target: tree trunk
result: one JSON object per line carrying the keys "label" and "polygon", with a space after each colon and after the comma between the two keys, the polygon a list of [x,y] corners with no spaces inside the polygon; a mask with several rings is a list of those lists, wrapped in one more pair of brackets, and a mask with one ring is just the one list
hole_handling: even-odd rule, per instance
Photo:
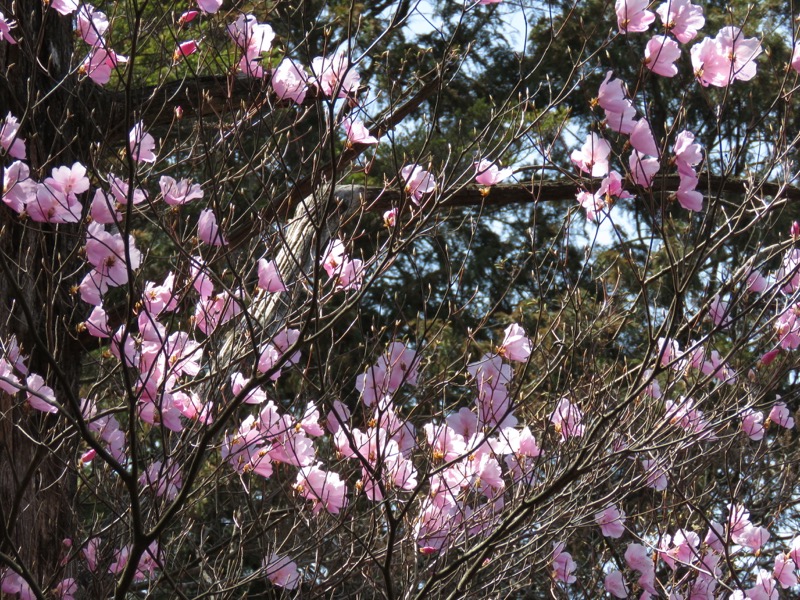
{"label": "tree trunk", "polygon": [[[29,371],[40,374],[55,392],[57,400],[68,407],[67,397],[77,398],[82,354],[75,340],[75,321],[80,321],[70,289],[74,282],[75,264],[71,258],[78,243],[78,226],[37,224],[20,216],[6,207],[0,205],[0,341],[6,345],[14,335],[29,358]],[[51,586],[62,576],[58,565],[62,554],[62,540],[71,534],[71,502],[76,484],[70,464],[75,458],[74,449],[64,434],[65,419],[29,409],[22,391],[13,396],[0,392],[0,504],[2,524],[0,544],[1,555],[11,557],[41,589]],[[48,176],[52,168],[82,160],[78,127],[83,109],[76,101],[74,76],[69,76],[73,49],[72,18],[60,15],[37,0],[15,0],[13,15],[4,7],[5,14],[19,23],[13,33],[18,45],[0,43],[0,119],[10,112],[21,121],[19,137],[27,141],[27,162],[36,181]],[[0,158],[0,171],[11,163],[10,157]]]}

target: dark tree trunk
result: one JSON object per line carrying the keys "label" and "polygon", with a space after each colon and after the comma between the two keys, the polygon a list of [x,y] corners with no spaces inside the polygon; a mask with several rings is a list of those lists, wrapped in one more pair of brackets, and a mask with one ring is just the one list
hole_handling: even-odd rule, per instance
{"label": "dark tree trunk", "polygon": [[[32,223],[0,204],[0,338],[5,344],[13,334],[28,355],[30,371],[40,374],[55,391],[57,399],[71,411],[67,397],[77,398],[82,353],[75,342],[75,301],[70,292],[76,270],[73,255],[78,243],[78,226],[55,226]],[[75,485],[74,471],[75,449],[65,434],[66,419],[32,410],[25,404],[23,391],[12,397],[0,391],[0,503],[2,523],[0,551],[25,568],[40,588],[53,585],[62,575],[58,564],[63,555],[62,539],[71,535],[72,507]],[[19,44],[0,43],[0,112],[3,119],[9,111],[21,121],[20,137],[26,140],[28,163],[33,178],[40,180],[49,175],[53,167],[84,161],[77,124],[85,110],[76,100],[74,76],[70,75],[73,46],[72,19],[45,8],[42,0],[16,0],[13,4],[2,1],[2,12],[19,23],[13,33]],[[8,156],[0,158],[0,169],[11,164]]]}

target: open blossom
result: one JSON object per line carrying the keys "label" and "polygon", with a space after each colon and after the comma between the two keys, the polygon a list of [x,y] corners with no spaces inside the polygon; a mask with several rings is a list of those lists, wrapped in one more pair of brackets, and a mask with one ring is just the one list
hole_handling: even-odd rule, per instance
{"label": "open blossom", "polygon": [[77,29],[83,41],[91,46],[100,45],[103,41],[103,37],[109,26],[109,22],[106,14],[98,10],[90,4],[84,4],[79,7],[77,18]]}
{"label": "open blossom", "polygon": [[764,417],[761,412],[750,409],[746,409],[741,412],[742,422],[742,428],[745,433],[751,440],[758,441],[762,439],[765,431],[763,423]]}
{"label": "open blossom", "polygon": [[305,98],[308,87],[308,75],[302,68],[297,66],[290,58],[284,58],[275,70],[273,70],[272,77],[270,82],[274,92],[282,100],[290,99],[297,104],[302,104]]}
{"label": "open blossom", "polygon": [[649,28],[650,24],[654,22],[655,16],[653,12],[646,9],[649,4],[649,0],[616,0],[615,5],[615,10],[617,17],[618,25],[620,33],[644,32]]}
{"label": "open blossom", "polygon": [[745,38],[740,29],[733,26],[722,27],[715,38],[705,38],[691,48],[691,58],[695,75],[703,86],[713,85],[719,87],[724,87],[736,80],[749,81],[756,75],[757,67],[755,60],[762,52],[761,43],[755,38]]}
{"label": "open blossom", "polygon": [[800,42],[797,42],[794,47],[792,56],[791,61],[791,67],[800,74]]}
{"label": "open blossom", "polygon": [[204,193],[200,184],[193,183],[189,180],[184,178],[178,181],[171,177],[165,175],[160,178],[159,183],[160,189],[165,202],[171,206],[184,205],[192,200],[204,198]]}
{"label": "open blossom", "polygon": [[16,158],[22,160],[26,159],[26,150],[25,141],[18,137],[19,121],[9,112],[0,126],[0,145],[12,158]]}
{"label": "open blossom", "polygon": [[625,583],[624,577],[622,571],[616,570],[607,575],[604,580],[604,589],[614,597],[623,599],[628,598],[628,589]]}
{"label": "open blossom", "polygon": [[653,156],[659,156],[659,150],[651,127],[648,120],[643,117],[635,124],[633,129],[630,134],[630,143],[633,148],[642,154]]}
{"label": "open blossom", "polygon": [[594,177],[602,177],[608,174],[609,168],[609,163],[608,158],[611,151],[611,147],[609,143],[594,133],[590,133],[580,150],[574,150],[570,157],[573,163],[583,172],[589,173]]}
{"label": "open blossom", "polygon": [[779,425],[784,428],[789,429],[794,428],[795,422],[785,402],[777,402],[770,411],[769,416],[769,420]]}
{"label": "open blossom", "polygon": [[513,361],[525,362],[531,354],[532,344],[522,327],[517,324],[511,324],[506,329],[503,343],[498,351],[499,355]]}
{"label": "open blossom", "polygon": [[495,163],[485,159],[482,159],[475,163],[476,173],[475,181],[479,184],[489,186],[499,183],[513,174],[513,169],[509,168],[500,169]]}
{"label": "open blossom", "polygon": [[346,133],[348,143],[352,145],[358,144],[369,145],[375,145],[379,143],[378,139],[370,134],[364,123],[360,119],[352,118],[346,118],[342,123]]}
{"label": "open blossom", "polygon": [[317,57],[313,59],[311,68],[317,84],[324,95],[332,98],[335,92],[338,98],[345,98],[349,95],[356,95],[360,82],[360,75],[352,66],[346,52],[340,51],[329,57]]}
{"label": "open blossom", "polygon": [[222,5],[223,1],[221,0],[198,0],[197,4],[202,11],[209,14],[213,14],[219,11]]}
{"label": "open blossom", "polygon": [[678,74],[678,70],[674,63],[680,56],[681,52],[677,42],[666,36],[662,35],[657,35],[649,40],[645,48],[645,66],[656,74],[666,77],[673,77]]}
{"label": "open blossom", "polygon": [[58,409],[54,392],[50,387],[46,385],[42,377],[37,374],[32,374],[26,378],[27,394],[27,402],[33,408],[40,411],[48,413],[58,413]]}
{"label": "open blossom", "polygon": [[661,559],[674,571],[682,565],[692,564],[698,556],[698,548],[701,540],[696,532],[680,529],[672,536],[666,535],[659,545],[660,555]]}
{"label": "open blossom", "polygon": [[324,471],[316,465],[301,468],[298,473],[294,487],[295,491],[307,500],[311,500],[314,504],[313,513],[318,514],[323,508],[332,514],[338,514],[347,503],[345,482],[336,473]]}
{"label": "open blossom", "polygon": [[129,58],[117,54],[112,50],[102,46],[103,45],[94,46],[89,55],[81,66],[80,71],[85,74],[95,83],[99,85],[104,85],[110,81],[111,73],[115,69],[121,64],[126,64]]}
{"label": "open blossom", "polygon": [[285,556],[281,556],[273,552],[269,558],[265,558],[264,563],[264,567],[268,579],[275,585],[287,589],[296,589],[300,582],[300,573],[296,563]]}
{"label": "open blossom", "polygon": [[656,13],[661,19],[667,31],[676,37],[678,41],[685,44],[689,42],[696,37],[699,30],[704,26],[705,22],[702,6],[695,5],[691,4],[690,0],[667,0],[656,9]]}
{"label": "open blossom", "polygon": [[625,512],[613,505],[610,505],[600,512],[594,515],[595,522],[601,527],[602,534],[607,537],[618,538],[622,536],[625,532],[624,524],[625,518]]}
{"label": "open blossom", "polygon": [[780,553],[775,556],[773,571],[773,576],[782,588],[786,589],[798,585],[798,579],[794,572],[797,567],[792,558],[783,553]]}
{"label": "open blossom", "polygon": [[552,556],[552,569],[555,580],[570,584],[574,583],[578,578],[573,574],[577,567],[570,553],[564,551],[565,542],[558,542],[554,544]]}
{"label": "open blossom", "polygon": [[550,417],[550,421],[560,435],[562,441],[566,441],[571,437],[582,437],[585,431],[585,427],[582,423],[583,416],[578,406],[572,403],[566,398],[561,398],[555,408]]}
{"label": "open blossom", "polygon": [[134,125],[129,135],[129,146],[133,160],[137,162],[143,162],[152,163],[156,161],[155,146],[155,140],[149,133],[145,133],[143,123],[140,121]]}
{"label": "open blossom", "polygon": [[29,167],[24,163],[20,161],[16,161],[4,169],[4,173],[2,191],[2,202],[17,213],[22,213],[25,209],[26,204],[32,201],[35,196],[36,188],[36,182],[30,176]]}
{"label": "open blossom", "polygon": [[648,189],[652,184],[653,179],[659,170],[660,164],[658,158],[651,158],[634,149],[629,158],[629,165],[631,177],[634,183]]}
{"label": "open blossom", "polygon": [[263,258],[258,260],[258,288],[271,293],[288,291],[278,270],[277,264],[275,260],[268,261]]}
{"label": "open blossom", "polygon": [[405,166],[401,170],[401,176],[405,183],[405,188],[414,203],[419,205],[422,197],[426,194],[434,191],[436,187],[435,179],[431,173],[425,170],[419,164],[410,164]]}
{"label": "open blossom", "polygon": [[16,26],[16,22],[10,19],[5,19],[5,18],[2,12],[0,12],[0,41],[7,41],[9,44],[14,45],[18,42],[11,36],[10,30]]}

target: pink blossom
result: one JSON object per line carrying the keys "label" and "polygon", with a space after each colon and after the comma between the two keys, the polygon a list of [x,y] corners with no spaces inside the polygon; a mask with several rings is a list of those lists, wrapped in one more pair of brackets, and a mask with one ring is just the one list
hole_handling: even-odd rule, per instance
{"label": "pink blossom", "polygon": [[173,62],[177,63],[199,51],[199,43],[195,40],[188,40],[178,44],[173,54]]}
{"label": "pink blossom", "polygon": [[13,368],[11,363],[4,357],[0,359],[0,389],[11,395],[16,394],[20,388],[20,381],[17,376],[13,373]]}
{"label": "pink blossom", "polygon": [[147,193],[139,188],[131,188],[127,180],[117,177],[113,173],[109,173],[108,180],[111,193],[116,201],[121,205],[127,205],[131,196],[132,204],[137,205],[147,200]]}
{"label": "pink blossom", "polygon": [[580,190],[576,196],[578,203],[586,212],[586,217],[588,221],[593,222],[597,220],[599,215],[604,214],[607,205],[603,197],[598,194],[593,194],[584,190]]}
{"label": "pink blossom", "polygon": [[222,5],[223,0],[198,0],[197,4],[202,11],[209,14],[214,14],[219,11]]}
{"label": "pink blossom", "polygon": [[200,11],[194,10],[188,10],[181,14],[178,20],[178,26],[181,27],[195,20],[198,15],[199,17]]}
{"label": "pink blossom", "polygon": [[751,440],[758,441],[763,439],[765,430],[763,424],[764,417],[762,413],[749,408],[744,410],[740,413],[742,418],[742,428],[744,432]]}
{"label": "pink blossom", "polygon": [[502,344],[498,350],[498,354],[503,357],[513,361],[524,362],[529,358],[532,348],[532,343],[521,326],[517,324],[511,324],[505,330],[505,336]]}
{"label": "pink blossom", "polygon": [[61,183],[52,178],[48,178],[42,183],[36,184],[36,191],[35,198],[29,198],[29,202],[26,206],[26,210],[31,219],[36,222],[57,223],[75,223],[80,221],[83,208],[74,192],[64,192]]}
{"label": "pink blossom", "polygon": [[26,378],[27,396],[27,401],[31,408],[48,413],[56,413],[60,410],[57,405],[55,395],[53,390],[45,384],[43,378],[37,374],[31,374]]}
{"label": "pink blossom", "polygon": [[259,23],[254,15],[250,14],[240,14],[235,22],[227,25],[227,29],[228,33],[233,40],[240,48],[253,54],[259,55],[270,50],[275,34],[271,26],[267,24]]}
{"label": "pink blossom", "polygon": [[103,306],[95,306],[92,311],[88,319],[84,322],[87,332],[94,337],[103,338],[108,338],[112,336],[108,326],[106,313],[102,307]]}
{"label": "pink blossom", "polygon": [[678,70],[674,63],[680,56],[681,52],[677,42],[666,36],[662,35],[655,35],[648,42],[645,49],[645,66],[656,74],[666,77],[673,77],[678,74]]}
{"label": "pink blossom", "polygon": [[431,173],[425,170],[418,164],[411,164],[404,166],[401,170],[401,176],[405,183],[405,189],[415,204],[419,205],[423,195],[432,192],[436,189],[435,179]]}
{"label": "pink blossom", "polygon": [[724,300],[716,296],[710,301],[708,314],[714,324],[723,328],[727,327],[731,321],[730,313],[731,309],[729,300]]}
{"label": "pink blossom", "polygon": [[59,582],[54,589],[53,592],[56,598],[60,600],[74,600],[74,596],[78,593],[78,585],[74,578],[66,578]]}
{"label": "pink blossom", "polygon": [[618,538],[622,536],[625,532],[624,523],[626,514],[614,505],[609,505],[602,511],[594,515],[595,522],[601,527],[602,534],[607,537]]}
{"label": "pink blossom", "polygon": [[476,173],[475,179],[478,184],[486,186],[492,186],[504,180],[513,174],[513,169],[510,168],[500,169],[496,164],[485,159],[482,159],[475,163]]}
{"label": "pink blossom", "polygon": [[653,179],[660,167],[659,159],[655,158],[649,158],[634,148],[629,158],[629,165],[631,177],[635,184],[648,188],[652,185]]}
{"label": "pink blossom", "polygon": [[594,177],[602,177],[608,174],[609,166],[608,158],[611,151],[611,147],[609,143],[594,133],[590,133],[580,150],[574,150],[570,157],[573,163],[583,172],[589,173]]}
{"label": "pink blossom", "polygon": [[226,237],[222,233],[217,223],[213,210],[209,209],[204,209],[200,214],[198,221],[198,238],[204,243],[215,246],[224,246],[228,244]]}
{"label": "pink blossom", "polygon": [[798,579],[794,572],[796,568],[794,561],[784,553],[780,553],[775,556],[773,571],[773,578],[779,583],[783,589],[787,589],[798,584]]}
{"label": "pink blossom", "polygon": [[676,197],[681,206],[687,210],[695,212],[701,211],[703,207],[703,201],[704,197],[702,193],[696,190],[699,180],[696,174],[692,173],[688,174],[679,173],[680,177],[679,186],[676,193]]}
{"label": "pink blossom", "polygon": [[308,74],[298,66],[290,58],[284,58],[277,68],[273,70],[271,81],[272,88],[276,95],[282,100],[290,99],[297,104],[302,104],[308,89]]}
{"label": "pink blossom", "polygon": [[698,549],[700,542],[699,536],[695,532],[680,529],[672,536],[667,535],[663,538],[659,547],[661,559],[674,571],[680,566],[685,565],[692,564],[698,556]]}
{"label": "pink blossom", "polygon": [[627,565],[633,570],[638,571],[641,573],[653,569],[653,562],[647,554],[647,549],[643,545],[636,543],[630,543],[627,547],[624,556]]}
{"label": "pink blossom", "polygon": [[18,137],[19,125],[19,121],[9,112],[0,126],[0,145],[12,158],[16,158],[22,160],[26,159],[26,142],[22,139]]}
{"label": "pink blossom", "polygon": [[630,135],[630,144],[638,152],[651,156],[658,156],[659,152],[657,144],[650,125],[646,118],[642,117],[635,125]]}
{"label": "pink blossom", "polygon": [[94,46],[89,55],[81,66],[81,72],[86,74],[95,83],[99,85],[104,85],[110,81],[111,72],[121,64],[127,63],[128,58],[124,56],[116,54],[114,51],[102,46]]}
{"label": "pink blossom", "polygon": [[397,218],[399,210],[395,207],[384,212],[383,217],[384,221],[384,225],[388,228],[392,228],[396,226],[397,222]]}
{"label": "pink blossom", "polygon": [[160,178],[159,183],[160,189],[165,202],[171,206],[185,205],[192,200],[204,198],[204,192],[199,184],[193,183],[187,179],[182,179],[178,182],[173,178],[165,175]]}
{"label": "pink blossom", "polygon": [[128,236],[127,244],[119,232],[113,234],[106,232],[101,224],[92,223],[87,230],[86,257],[102,277],[106,284],[112,287],[126,284],[128,280],[128,270],[137,270],[141,261],[141,254],[136,248],[132,237]]}
{"label": "pink blossom", "polygon": [[795,422],[785,402],[777,402],[771,409],[768,417],[770,421],[775,423],[786,429],[790,429],[794,428]]}
{"label": "pink blossom", "polygon": [[5,18],[2,12],[0,12],[0,41],[6,40],[9,44],[14,45],[18,42],[11,36],[10,30],[16,26],[16,22],[11,19],[5,19]]}
{"label": "pink blossom", "polygon": [[268,261],[264,258],[258,260],[258,288],[271,293],[288,291],[282,279],[275,260]]}
{"label": "pink blossom", "polygon": [[143,486],[147,486],[151,488],[157,497],[163,496],[168,500],[172,500],[176,497],[182,486],[182,479],[178,465],[172,462],[167,468],[160,460],[156,460],[142,474],[139,479],[139,484]]}
{"label": "pink blossom", "polygon": [[685,129],[677,135],[673,149],[676,159],[676,164],[680,173],[694,172],[693,167],[699,165],[703,158],[702,147],[698,144],[694,143],[695,137],[693,133]]}
{"label": "pink blossom", "polygon": [[356,95],[360,82],[360,75],[352,66],[348,57],[344,51],[338,51],[331,57],[317,57],[313,59],[311,69],[317,84],[324,95],[330,98],[335,94],[339,98],[345,98],[349,95]]}
{"label": "pink blossom", "polygon": [[800,565],[800,535],[793,538],[790,549],[789,554],[790,557],[796,565]]}
{"label": "pink blossom", "polygon": [[615,570],[608,574],[604,579],[604,589],[614,597],[623,599],[628,597],[628,589],[625,583],[623,574],[620,570]]}
{"label": "pink blossom", "polygon": [[270,557],[264,559],[264,567],[268,579],[275,585],[287,589],[296,589],[300,583],[301,579],[297,564],[284,556],[283,557],[273,552]]}
{"label": "pink blossom", "polygon": [[35,600],[37,597],[24,578],[12,570],[7,568],[0,576],[0,593],[11,595],[16,599],[23,600]]}
{"label": "pink blossom", "polygon": [[151,134],[144,132],[143,122],[139,121],[131,130],[129,134],[129,146],[132,157],[134,161],[152,163],[156,161],[156,154],[154,153],[155,145],[155,141]]}
{"label": "pink blossom", "polygon": [[573,574],[577,567],[570,553],[564,552],[565,542],[557,542],[553,544],[552,563],[553,576],[557,580],[569,584],[576,582],[578,578]]}
{"label": "pink blossom", "polygon": [[560,435],[562,443],[566,441],[571,437],[582,437],[585,431],[585,427],[582,423],[583,416],[577,405],[572,403],[565,396],[558,401],[555,409],[550,416],[550,421]]}
{"label": "pink blossom", "polygon": [[797,42],[794,47],[792,56],[791,61],[791,67],[800,74],[800,42]]}
{"label": "pink blossom", "polygon": [[646,459],[642,459],[641,463],[646,475],[645,485],[657,491],[662,491],[666,489],[668,485],[667,472],[666,467],[657,460]]}
{"label": "pink blossom", "polygon": [[109,26],[109,22],[106,14],[96,9],[90,4],[82,4],[78,10],[77,19],[77,29],[83,41],[91,46],[96,46],[103,42],[103,37]]}
{"label": "pink blossom", "polygon": [[772,578],[772,574],[768,570],[760,569],[757,577],[755,586],[746,591],[746,596],[751,600],[779,600],[779,592],[776,585],[776,581]]}
{"label": "pink blossom", "polygon": [[364,124],[360,119],[347,117],[342,123],[346,133],[348,143],[352,145],[358,144],[367,145],[375,145],[379,143],[378,138],[372,136]]}
{"label": "pink blossom", "polygon": [[21,213],[25,210],[25,206],[35,198],[36,188],[36,182],[30,178],[30,174],[28,166],[24,163],[20,161],[16,161],[4,169],[4,178],[2,192],[2,200],[6,205],[17,213]]}
{"label": "pink blossom", "polygon": [[316,465],[300,468],[294,486],[295,491],[306,499],[313,501],[313,513],[318,514],[323,508],[332,514],[338,514],[347,503],[345,482],[335,473],[324,471]]}
{"label": "pink blossom", "polygon": [[657,8],[655,12],[659,15],[667,31],[676,37],[678,41],[685,44],[695,38],[699,30],[704,26],[705,22],[702,6],[698,6],[691,4],[689,0],[668,0]]}
{"label": "pink blossom", "polygon": [[172,312],[177,308],[178,302],[178,295],[174,288],[175,275],[171,272],[166,276],[163,284],[157,286],[154,282],[146,281],[143,297],[143,302],[147,312],[156,317],[163,312]]}
{"label": "pink blossom", "polygon": [[80,3],[79,0],[51,0],[48,5],[62,15],[66,16],[77,10]]}
{"label": "pink blossom", "polygon": [[632,105],[631,99],[627,98],[624,82],[620,79],[612,79],[613,75],[613,71],[608,71],[604,80],[600,86],[597,99],[598,105],[606,111],[610,111],[616,113],[622,113]]}
{"label": "pink blossom", "polygon": [[655,15],[651,11],[646,10],[649,3],[648,0],[616,0],[615,5],[615,9],[620,33],[624,33],[643,32],[648,30],[650,25],[655,19]]}
{"label": "pink blossom", "polygon": [[745,38],[738,27],[728,26],[722,28],[714,39],[706,38],[691,48],[691,55],[694,72],[701,84],[705,86],[712,85],[719,87],[724,87],[736,80],[748,81],[755,76],[757,69],[755,59],[763,52],[760,43],[756,38]]}

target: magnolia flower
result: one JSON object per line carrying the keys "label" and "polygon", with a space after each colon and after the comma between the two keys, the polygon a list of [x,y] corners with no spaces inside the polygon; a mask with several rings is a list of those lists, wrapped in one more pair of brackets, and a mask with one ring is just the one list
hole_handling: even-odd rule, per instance
{"label": "magnolia flower", "polygon": [[616,0],[615,5],[615,9],[620,33],[643,32],[648,30],[650,25],[655,19],[655,15],[651,11],[646,10],[649,3],[649,0]]}
{"label": "magnolia flower", "polygon": [[656,74],[666,77],[673,77],[678,74],[678,70],[674,63],[680,56],[681,52],[677,42],[666,36],[662,35],[655,35],[647,44],[645,48],[645,66]]}
{"label": "magnolia flower", "polygon": [[771,409],[768,417],[770,421],[775,423],[786,429],[790,429],[794,428],[795,422],[785,402],[777,402]]}
{"label": "magnolia flower", "polygon": [[275,260],[268,261],[263,258],[258,260],[258,288],[267,292],[285,292],[287,289],[278,270],[277,264]]}
{"label": "magnolia flower", "polygon": [[715,38],[705,38],[691,48],[691,58],[695,76],[703,86],[713,85],[719,87],[724,87],[736,80],[748,81],[755,76],[757,69],[755,59],[763,52],[760,43],[756,38],[745,38],[739,28],[732,26],[722,27]]}
{"label": "magnolia flower", "polygon": [[476,173],[475,181],[479,184],[486,186],[492,186],[504,180],[513,174],[513,169],[509,168],[500,169],[496,164],[486,159],[482,159],[475,163]]}
{"label": "magnolia flower", "polygon": [[268,579],[275,585],[287,589],[296,589],[300,583],[301,577],[296,563],[286,557],[282,557],[273,552],[269,557],[264,559],[264,567]]}
{"label": "magnolia flower", "polygon": [[498,351],[499,355],[513,361],[526,362],[531,353],[532,344],[522,327],[517,324],[511,324],[506,328],[504,341]]}
{"label": "magnolia flower", "polygon": [[56,403],[54,391],[46,385],[42,377],[37,374],[31,374],[26,378],[27,396],[27,401],[31,408],[48,413],[57,413],[59,409]]}
{"label": "magnolia flower", "polygon": [[552,557],[552,566],[554,578],[558,581],[571,584],[578,580],[574,573],[577,567],[570,553],[564,552],[565,542],[555,542]]}
{"label": "magnolia flower", "polygon": [[204,198],[204,193],[200,184],[192,183],[191,180],[185,179],[178,181],[171,177],[165,175],[160,178],[159,183],[160,189],[165,202],[171,206],[184,205],[192,200]]}
{"label": "magnolia flower", "polygon": [[346,133],[348,143],[352,145],[358,144],[367,145],[375,145],[379,143],[378,139],[370,134],[369,131],[360,119],[348,117],[342,123]]}
{"label": "magnolia flower", "polygon": [[128,58],[124,56],[116,54],[114,51],[100,45],[94,47],[80,68],[81,73],[85,73],[93,82],[99,85],[104,85],[110,81],[111,72],[120,65],[127,62]]}
{"label": "magnolia flower", "polygon": [[566,441],[571,437],[582,437],[585,431],[585,427],[582,423],[583,416],[578,406],[572,403],[566,398],[561,398],[556,407],[550,416],[550,421],[560,435],[562,442]]}
{"label": "magnolia flower", "polygon": [[401,170],[401,177],[406,183],[405,188],[414,203],[419,205],[422,196],[435,190],[436,186],[435,180],[433,176],[430,172],[426,171],[418,164],[410,164],[405,166]]}
{"label": "magnolia flower", "polygon": [[624,512],[613,505],[609,505],[602,511],[594,515],[595,522],[601,527],[602,534],[607,537],[618,538],[622,536],[625,532],[624,524],[625,516]]}
{"label": "magnolia flower", "polygon": [[2,12],[0,12],[0,41],[7,41],[9,44],[14,45],[18,42],[11,36],[10,30],[16,26],[16,22],[11,19],[5,19],[5,18]]}
{"label": "magnolia flower", "polygon": [[103,43],[103,37],[109,26],[109,22],[106,14],[96,9],[90,4],[82,4],[78,11],[77,18],[77,29],[82,39],[91,46],[96,46]]}
{"label": "magnolia flower", "polygon": [[199,43],[195,40],[188,40],[178,44],[173,54],[173,62],[177,63],[199,51]]}
{"label": "magnolia flower", "polygon": [[628,589],[625,583],[623,574],[620,570],[615,570],[607,575],[604,579],[604,589],[609,593],[616,598],[621,598],[623,599],[628,598]]}
{"label": "magnolia flower", "polygon": [[151,134],[144,132],[143,123],[140,121],[134,125],[130,132],[129,137],[129,146],[132,157],[134,161],[152,163],[156,161],[156,154],[154,153],[155,145],[155,141]]}
{"label": "magnolia flower", "polygon": [[215,246],[224,246],[229,243],[218,226],[213,210],[209,209],[204,209],[200,214],[198,221],[198,238],[204,243]]}
{"label": "magnolia flower", "polygon": [[702,6],[698,6],[691,4],[689,0],[668,0],[659,6],[655,11],[661,19],[667,31],[676,37],[678,41],[685,44],[695,38],[699,30],[704,26],[705,22]]}
{"label": "magnolia flower", "polygon": [[302,104],[308,89],[308,74],[294,63],[291,59],[284,58],[277,68],[273,70],[271,82],[273,90],[278,97],[283,100],[289,99],[298,104]]}
{"label": "magnolia flower", "polygon": [[23,160],[26,159],[26,150],[25,141],[18,137],[19,121],[9,112],[0,126],[0,145],[11,157]]}
{"label": "magnolia flower", "polygon": [[570,157],[573,163],[582,171],[590,174],[594,177],[602,177],[608,174],[609,168],[609,163],[608,158],[611,151],[611,147],[609,143],[594,133],[590,133],[580,150],[574,150]]}
{"label": "magnolia flower", "polygon": [[634,149],[629,158],[629,165],[631,177],[635,184],[648,188],[652,185],[653,179],[660,167],[659,159],[655,158],[650,158]]}

